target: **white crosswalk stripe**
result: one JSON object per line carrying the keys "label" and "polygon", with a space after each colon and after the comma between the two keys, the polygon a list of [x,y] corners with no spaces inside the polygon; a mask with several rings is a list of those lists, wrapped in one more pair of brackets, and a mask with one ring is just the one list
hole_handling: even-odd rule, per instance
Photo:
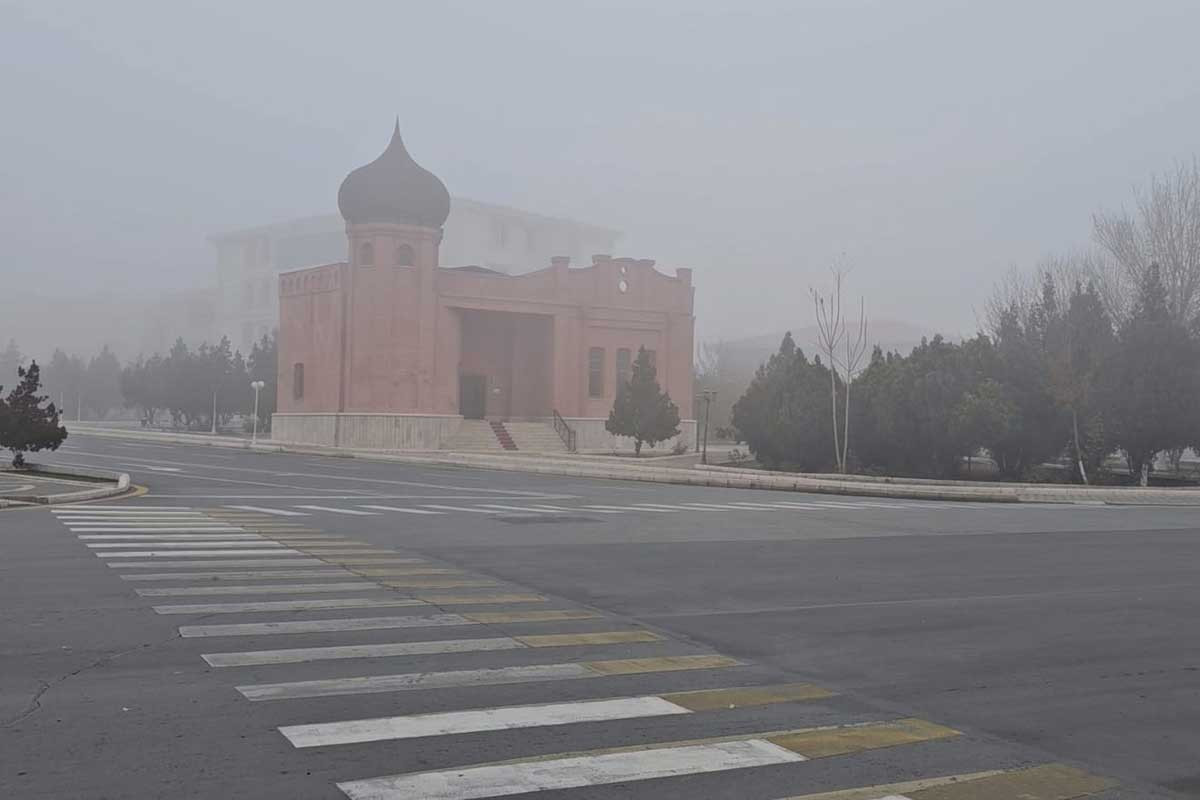
{"label": "white crosswalk stripe", "polygon": [[219,533],[223,532],[234,533],[241,533],[245,532],[243,528],[228,526],[162,526],[140,527],[114,526],[101,526],[87,525],[85,526],[68,526],[72,532],[81,533],[175,533],[202,532]]}
{"label": "white crosswalk stripe", "polygon": [[296,550],[276,548],[247,549],[193,550],[168,550],[122,551],[97,552],[94,554],[101,558],[169,558],[192,557],[203,558],[233,556],[262,555],[269,555],[273,556],[286,555],[304,556],[309,555]]}
{"label": "white crosswalk stripe", "polygon": [[94,549],[143,548],[150,546],[157,548],[202,548],[206,547],[225,548],[282,548],[286,545],[267,540],[249,541],[223,538],[218,540],[194,541],[166,541],[158,540],[151,542],[138,541],[134,542],[87,542],[86,547]]}
{"label": "white crosswalk stripe", "polygon": [[335,592],[352,592],[377,590],[381,588],[375,583],[355,581],[349,582],[321,584],[249,585],[230,585],[187,587],[168,587],[140,588],[135,590],[139,596],[150,597],[236,595],[265,594],[301,594]]}
{"label": "white crosswalk stripe", "polygon": [[737,740],[547,759],[511,764],[488,765],[343,782],[337,785],[351,800],[472,800],[539,791],[574,788],[803,762],[805,757],[761,738],[746,738]]}
{"label": "white crosswalk stripe", "polygon": [[341,598],[337,599],[326,599],[246,602],[242,603],[219,603],[162,605],[153,607],[156,613],[165,615],[178,614],[194,614],[201,615],[225,613],[251,613],[281,611],[307,611],[352,608],[374,608],[420,606],[428,605],[424,601],[408,598],[379,599],[363,598]]}
{"label": "white crosswalk stripe", "polygon": [[224,540],[259,541],[267,541],[259,533],[222,533],[164,534],[82,534],[76,537],[82,541],[162,541],[166,542],[177,541],[220,541]]}
{"label": "white crosswalk stripe", "polygon": [[344,618],[313,620],[294,620],[270,622],[180,626],[178,630],[182,638],[278,635],[433,627],[475,625],[479,623],[457,614],[435,614],[427,616]]}
{"label": "white crosswalk stripe", "polygon": [[[155,568],[205,568],[214,566],[227,567],[281,567],[310,566],[333,566],[323,560],[310,558],[265,558],[259,559],[184,560],[180,561],[163,561],[159,560],[120,562],[107,562],[107,566],[118,569]],[[398,561],[417,561],[414,559],[401,559]],[[388,563],[397,563],[396,559]]]}
{"label": "white crosswalk stripe", "polygon": [[133,582],[146,581],[194,580],[198,579],[219,580],[272,580],[296,578],[343,578],[356,577],[355,573],[340,569],[323,569],[301,570],[280,569],[268,571],[189,572],[149,573],[124,575],[120,576],[123,580]]}
{"label": "white crosswalk stripe", "polygon": [[687,715],[692,711],[655,695],[547,704],[516,706],[377,718],[318,724],[291,725],[279,728],[280,732],[297,748],[303,748],[481,732],[675,715]]}

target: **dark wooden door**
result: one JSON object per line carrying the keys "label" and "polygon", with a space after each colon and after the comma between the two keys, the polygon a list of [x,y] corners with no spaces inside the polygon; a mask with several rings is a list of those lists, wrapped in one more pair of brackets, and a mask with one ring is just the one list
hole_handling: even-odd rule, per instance
{"label": "dark wooden door", "polygon": [[486,378],[482,375],[464,374],[459,376],[459,386],[460,390],[459,405],[460,412],[466,419],[481,419],[485,418],[486,402]]}

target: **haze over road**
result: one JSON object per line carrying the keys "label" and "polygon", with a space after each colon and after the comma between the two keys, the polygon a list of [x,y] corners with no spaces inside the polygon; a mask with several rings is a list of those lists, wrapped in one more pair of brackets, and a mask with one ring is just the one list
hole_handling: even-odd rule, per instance
{"label": "haze over road", "polygon": [[3,661],[0,796],[24,798],[269,797],[495,797],[540,789],[537,798],[786,798],[857,787],[879,787],[856,797],[993,797],[960,781],[933,793],[913,780],[1038,767],[1018,778],[1098,798],[1200,797],[1200,642],[1196,640],[1198,530],[1195,509],[926,503],[602,481],[125,441],[76,434],[46,462],[126,469],[149,493],[123,501],[0,512]]}

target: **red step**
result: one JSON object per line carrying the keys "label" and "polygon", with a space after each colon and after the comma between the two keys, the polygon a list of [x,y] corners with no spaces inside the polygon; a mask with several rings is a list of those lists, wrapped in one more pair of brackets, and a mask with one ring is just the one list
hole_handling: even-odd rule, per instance
{"label": "red step", "polygon": [[497,439],[505,450],[509,450],[514,451],[518,449],[516,444],[511,435],[500,421],[488,421]]}

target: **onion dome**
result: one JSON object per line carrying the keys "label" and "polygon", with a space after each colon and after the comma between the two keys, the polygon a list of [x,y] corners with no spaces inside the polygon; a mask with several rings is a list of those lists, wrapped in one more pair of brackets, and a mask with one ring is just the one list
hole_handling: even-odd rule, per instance
{"label": "onion dome", "polygon": [[440,179],[414,161],[403,144],[397,119],[396,127],[388,147],[376,160],[351,172],[343,181],[338,193],[338,205],[343,218],[350,224],[381,223],[397,223],[441,228],[450,211],[450,199],[447,189]]}

